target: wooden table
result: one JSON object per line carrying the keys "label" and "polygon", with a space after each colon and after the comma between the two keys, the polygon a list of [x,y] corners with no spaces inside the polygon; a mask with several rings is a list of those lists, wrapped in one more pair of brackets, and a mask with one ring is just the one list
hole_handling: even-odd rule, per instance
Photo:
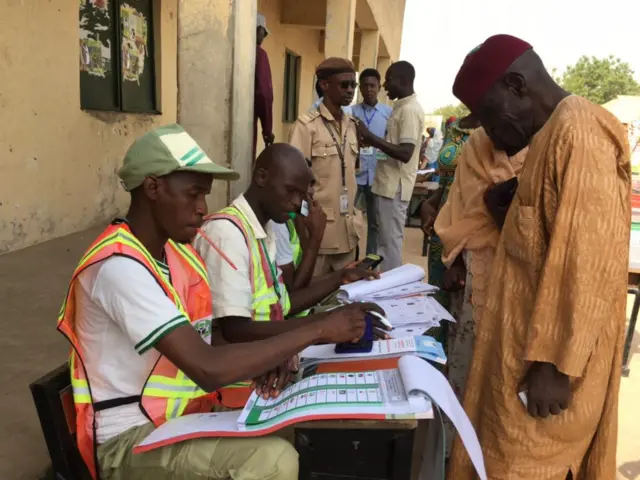
{"label": "wooden table", "polygon": [[[375,480],[407,480],[416,479],[420,470],[422,455],[425,446],[426,432],[433,421],[427,420],[404,419],[406,420],[333,420],[306,422],[294,425],[294,444],[300,456],[300,480],[320,479],[325,480],[335,479],[346,480],[366,479]],[[311,370],[316,373],[349,372],[397,368],[398,358],[347,362],[324,363]]]}
{"label": "wooden table", "polygon": [[416,479],[419,472],[426,433],[430,420],[333,420],[308,422],[296,424],[294,445],[299,454],[299,480],[322,479],[338,479],[407,480]]}
{"label": "wooden table", "polygon": [[629,363],[629,359],[637,322],[638,315],[640,311],[640,268],[630,263],[628,275],[628,294],[634,295],[634,302],[624,343],[622,365],[622,375],[628,377],[630,373]]}

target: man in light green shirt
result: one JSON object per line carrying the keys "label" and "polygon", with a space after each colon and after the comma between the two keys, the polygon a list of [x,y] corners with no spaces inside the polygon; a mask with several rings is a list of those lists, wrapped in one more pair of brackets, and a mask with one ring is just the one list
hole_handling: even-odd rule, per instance
{"label": "man in light green shirt", "polygon": [[376,136],[369,131],[363,123],[358,123],[358,132],[362,143],[376,148],[385,155],[378,160],[372,191],[376,196],[379,219],[379,254],[384,257],[381,270],[387,271],[402,265],[402,247],[407,209],[412,195],[420,159],[420,148],[424,127],[424,113],[418,102],[413,85],[416,72],[410,63],[403,61],[393,63],[386,73],[384,87],[390,99],[396,100],[390,117],[387,123],[387,130],[384,139]]}

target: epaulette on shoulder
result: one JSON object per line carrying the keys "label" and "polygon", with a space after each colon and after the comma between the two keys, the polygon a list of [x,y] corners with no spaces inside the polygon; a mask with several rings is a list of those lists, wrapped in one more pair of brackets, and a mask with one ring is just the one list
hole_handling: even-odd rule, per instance
{"label": "epaulette on shoulder", "polygon": [[317,109],[312,109],[301,115],[300,114],[299,120],[301,123],[306,124],[310,123],[312,121],[317,118],[320,114]]}

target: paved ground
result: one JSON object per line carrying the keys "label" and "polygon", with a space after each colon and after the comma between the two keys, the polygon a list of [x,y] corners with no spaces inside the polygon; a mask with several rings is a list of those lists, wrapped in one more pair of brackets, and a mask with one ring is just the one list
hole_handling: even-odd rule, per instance
{"label": "paved ground", "polygon": [[[80,255],[98,233],[99,229],[80,233],[0,257],[0,298],[4,307],[5,327],[0,339],[0,359],[3,391],[0,395],[0,431],[5,432],[0,439],[0,479],[6,480],[42,478],[46,472],[49,460],[28,388],[30,382],[65,361],[68,350],[65,340],[55,331],[56,317],[72,271]],[[640,397],[640,332],[634,341],[631,377],[622,380],[620,407],[620,430],[618,454],[619,479],[640,479],[640,422],[635,408]],[[426,266],[425,259],[420,257],[421,233],[416,229],[408,229],[404,260]]]}

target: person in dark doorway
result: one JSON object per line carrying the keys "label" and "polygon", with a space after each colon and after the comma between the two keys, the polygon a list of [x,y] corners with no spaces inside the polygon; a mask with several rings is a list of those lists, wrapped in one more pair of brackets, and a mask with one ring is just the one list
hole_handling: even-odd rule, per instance
{"label": "person in dark doorway", "polygon": [[266,51],[261,47],[264,40],[269,34],[266,24],[266,20],[263,14],[258,13],[257,19],[256,42],[257,40],[255,74],[254,109],[254,123],[253,154],[252,158],[256,159],[256,153],[258,126],[258,120],[260,120],[262,131],[262,136],[265,146],[270,145],[274,141],[272,112],[273,104],[273,90],[271,73],[269,60]]}

